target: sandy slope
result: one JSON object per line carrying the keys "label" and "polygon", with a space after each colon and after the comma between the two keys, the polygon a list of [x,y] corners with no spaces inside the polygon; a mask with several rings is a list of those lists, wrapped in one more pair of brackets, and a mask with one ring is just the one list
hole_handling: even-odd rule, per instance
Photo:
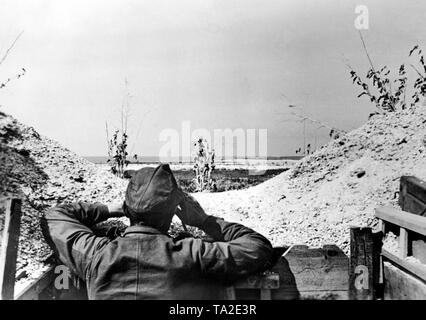
{"label": "sandy slope", "polygon": [[[37,277],[46,266],[45,260],[50,256],[51,251],[45,242],[39,227],[39,219],[46,209],[61,202],[82,200],[83,201],[113,201],[122,197],[126,182],[101,169],[65,148],[55,141],[39,135],[33,128],[25,126],[11,117],[0,113],[0,202],[7,197],[19,197],[23,199],[23,209],[17,266],[17,277],[25,279]],[[4,216],[0,211],[0,230],[2,230]]]}
{"label": "sandy slope", "polygon": [[333,141],[302,161],[291,170],[247,190],[228,192],[217,194],[197,194],[196,196],[207,211],[232,220],[243,222],[268,236],[275,245],[290,244],[305,244],[316,246],[327,244],[338,244],[344,251],[349,252],[349,226],[375,226],[374,208],[380,205],[397,205],[397,197],[396,193],[399,189],[399,178],[403,175],[413,175],[426,180],[426,107],[420,106],[414,109],[386,115],[375,116],[360,128],[349,133],[340,139]]}

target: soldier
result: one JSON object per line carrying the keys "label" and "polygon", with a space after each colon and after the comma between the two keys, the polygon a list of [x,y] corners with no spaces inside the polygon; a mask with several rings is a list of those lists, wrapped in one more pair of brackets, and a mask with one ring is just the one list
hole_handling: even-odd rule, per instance
{"label": "soldier", "polygon": [[[42,221],[42,228],[46,238],[61,261],[75,274],[86,282],[88,299],[219,299],[224,298],[225,288],[237,279],[266,269],[270,264],[273,250],[269,241],[262,235],[240,224],[228,222],[216,217],[207,215],[195,199],[181,190],[178,186],[169,165],[163,163],[156,168],[143,168],[137,171],[130,180],[126,192],[124,204],[113,205],[78,203],[60,205],[48,211]],[[130,225],[121,236],[115,238],[96,236],[92,229],[94,225],[109,218],[127,216],[130,220]],[[167,233],[175,213],[185,224],[200,228],[214,240],[208,241],[191,237],[180,239],[173,239]]]}

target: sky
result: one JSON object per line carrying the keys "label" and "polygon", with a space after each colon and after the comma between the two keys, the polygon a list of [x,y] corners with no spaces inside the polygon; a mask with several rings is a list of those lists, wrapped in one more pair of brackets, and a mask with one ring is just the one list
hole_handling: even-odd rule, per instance
{"label": "sky", "polygon": [[[149,0],[66,1],[58,0],[0,0],[0,57],[19,33],[24,31],[4,63],[0,67],[0,81],[12,76],[25,66],[27,74],[0,91],[0,108],[82,156],[102,156],[107,154],[105,124],[107,120],[110,130],[120,126],[120,110],[125,92],[125,78],[128,84],[130,116],[128,121],[130,154],[157,156],[165,142],[160,141],[161,132],[173,128],[180,136],[182,124],[189,120],[191,130],[202,128],[212,132],[216,129],[267,129],[267,151],[270,156],[294,155],[296,149],[303,145],[303,125],[290,114],[289,104],[300,105],[299,112],[339,129],[350,130],[364,123],[375,107],[365,99],[358,99],[359,89],[352,85],[345,61],[362,74],[366,73],[369,67],[354,21],[358,15],[354,10],[359,4],[368,7],[369,29],[362,31],[371,59],[376,66],[387,65],[393,69],[408,61],[408,52],[416,43],[425,48],[426,2],[422,0],[357,0],[280,0]],[[306,143],[327,143],[329,130],[306,123]]]}

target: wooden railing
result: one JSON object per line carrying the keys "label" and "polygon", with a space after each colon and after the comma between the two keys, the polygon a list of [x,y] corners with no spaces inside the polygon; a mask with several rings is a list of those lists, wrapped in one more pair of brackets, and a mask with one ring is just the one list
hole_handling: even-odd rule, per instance
{"label": "wooden railing", "polygon": [[[421,216],[390,207],[381,207],[376,210],[376,216],[380,221],[382,231],[386,236],[387,230],[386,224],[389,223],[399,228],[398,247],[398,252],[391,252],[385,248],[382,248],[382,256],[426,282],[426,265],[412,262],[406,259],[409,254],[413,252],[413,243],[410,239],[410,235],[413,233],[426,237],[426,217]],[[416,255],[412,256],[416,259]]]}
{"label": "wooden railing", "polygon": [[[403,176],[400,180],[399,205],[401,209],[397,209],[392,207],[380,207],[376,209],[376,216],[379,220],[379,229],[384,234],[385,242],[392,241],[391,246],[387,242],[381,250],[382,263],[383,293],[384,299],[426,299],[426,182],[412,176]],[[391,231],[394,235],[389,237]]]}

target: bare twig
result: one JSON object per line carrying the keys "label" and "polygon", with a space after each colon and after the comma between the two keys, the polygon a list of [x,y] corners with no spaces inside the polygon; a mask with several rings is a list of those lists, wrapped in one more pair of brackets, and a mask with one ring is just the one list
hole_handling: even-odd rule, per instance
{"label": "bare twig", "polygon": [[139,126],[136,135],[134,137],[134,141],[130,150],[130,153],[133,153],[135,145],[138,140],[138,138],[140,134],[142,127],[143,122],[147,114],[149,114],[151,110],[147,110],[142,116],[141,118],[142,118],[140,122],[139,121]]}
{"label": "bare twig", "polygon": [[316,123],[329,129],[335,129],[336,131],[336,128],[330,126],[318,120],[312,118],[305,115],[301,115],[294,112],[291,112],[291,114],[292,114],[298,118],[302,121],[304,120],[308,120],[314,123]]}
{"label": "bare twig", "polygon": [[420,77],[425,78],[425,76],[423,76],[417,68],[412,64],[409,65],[416,71],[416,72]]}
{"label": "bare twig", "polygon": [[369,61],[371,67],[374,72],[375,72],[375,70],[374,66],[370,57],[367,49],[366,46],[364,39],[360,30],[359,31],[359,35],[361,39],[363,46],[364,50]]}
{"label": "bare twig", "polygon": [[342,52],[341,54],[342,58],[341,60],[344,65],[350,70],[353,70],[352,66],[350,65],[349,61]]}
{"label": "bare twig", "polygon": [[25,31],[21,31],[15,39],[11,45],[6,51],[2,58],[0,60],[0,65],[5,61],[11,50],[12,50],[16,43],[19,39],[23,33]]}
{"label": "bare twig", "polygon": [[125,86],[124,90],[123,99],[121,107],[121,127],[122,133],[127,134],[128,128],[128,120],[130,116],[130,100],[131,96],[128,88],[129,84],[127,78],[125,78]]}
{"label": "bare twig", "polygon": [[406,102],[406,90],[407,86],[405,86],[404,89],[404,97],[403,104],[405,108]]}
{"label": "bare twig", "polygon": [[106,134],[107,142],[108,154],[109,158],[111,156],[110,151],[110,143],[109,136],[108,123],[106,120],[105,123]]}

